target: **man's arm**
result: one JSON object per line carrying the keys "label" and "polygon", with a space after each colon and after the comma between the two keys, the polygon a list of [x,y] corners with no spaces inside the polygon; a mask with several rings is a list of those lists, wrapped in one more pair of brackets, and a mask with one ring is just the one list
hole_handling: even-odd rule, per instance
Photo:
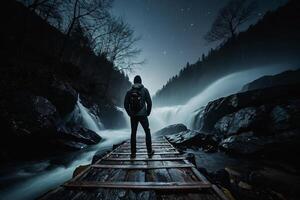
{"label": "man's arm", "polygon": [[129,106],[129,95],[127,91],[124,101],[124,107],[128,115],[130,116],[131,114]]}
{"label": "man's arm", "polygon": [[147,115],[149,116],[151,112],[152,108],[152,102],[151,97],[148,90],[146,88],[146,95],[145,100],[147,104]]}

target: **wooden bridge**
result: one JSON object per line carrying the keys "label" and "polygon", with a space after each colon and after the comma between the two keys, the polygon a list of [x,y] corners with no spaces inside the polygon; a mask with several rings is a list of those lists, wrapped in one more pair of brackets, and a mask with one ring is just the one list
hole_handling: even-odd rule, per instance
{"label": "wooden bridge", "polygon": [[216,186],[210,183],[197,169],[194,165],[187,161],[173,145],[163,138],[156,139],[151,142],[155,153],[152,158],[148,158],[145,142],[144,138],[138,138],[137,143],[137,151],[136,158],[130,158],[130,140],[124,143],[84,170],[72,179],[56,189],[49,192],[40,198],[44,200],[57,200],[61,199],[76,200],[83,200],[104,199],[108,200],[129,199],[141,199],[145,200],[164,199],[180,199],[187,200],[191,199],[204,200],[223,200],[227,199],[221,190]]}

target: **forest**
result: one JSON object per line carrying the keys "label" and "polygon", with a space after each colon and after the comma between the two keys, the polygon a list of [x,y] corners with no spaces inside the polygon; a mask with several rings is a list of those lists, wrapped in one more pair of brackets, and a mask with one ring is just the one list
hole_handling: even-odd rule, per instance
{"label": "forest", "polygon": [[300,51],[299,44],[300,40],[299,36],[300,26],[296,19],[299,19],[299,4],[295,1],[289,1],[288,3],[277,10],[267,12],[255,25],[251,25],[246,31],[240,32],[228,39],[224,40],[217,48],[213,49],[206,55],[203,54],[196,63],[191,64],[187,63],[177,75],[169,79],[167,83],[155,94],[154,99],[155,104],[159,106],[174,105],[181,105],[188,101],[189,99],[205,89],[206,87],[219,78],[230,73],[253,68],[278,65],[276,66],[295,66],[299,65],[298,58]]}

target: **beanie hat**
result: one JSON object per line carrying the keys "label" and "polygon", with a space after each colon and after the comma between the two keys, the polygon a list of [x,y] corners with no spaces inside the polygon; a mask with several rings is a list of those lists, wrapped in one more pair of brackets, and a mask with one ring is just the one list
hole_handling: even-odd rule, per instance
{"label": "beanie hat", "polygon": [[138,75],[134,77],[134,84],[138,83],[141,84],[142,82],[142,80],[140,76]]}

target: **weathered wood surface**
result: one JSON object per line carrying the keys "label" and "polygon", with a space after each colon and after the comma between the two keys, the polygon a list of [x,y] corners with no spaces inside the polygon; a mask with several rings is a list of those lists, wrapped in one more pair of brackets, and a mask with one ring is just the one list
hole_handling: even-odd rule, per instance
{"label": "weathered wood surface", "polygon": [[219,188],[211,183],[198,171],[194,165],[190,163],[178,152],[176,148],[172,145],[164,138],[158,138],[153,141],[155,153],[152,158],[148,158],[144,138],[138,138],[137,143],[137,158],[130,158],[130,140],[124,143],[67,182],[61,186],[44,195],[39,199],[48,200],[61,199],[76,200],[80,199],[84,200],[103,199],[109,200],[128,199],[138,199],[153,200],[157,199],[208,200],[223,200],[227,199]]}

